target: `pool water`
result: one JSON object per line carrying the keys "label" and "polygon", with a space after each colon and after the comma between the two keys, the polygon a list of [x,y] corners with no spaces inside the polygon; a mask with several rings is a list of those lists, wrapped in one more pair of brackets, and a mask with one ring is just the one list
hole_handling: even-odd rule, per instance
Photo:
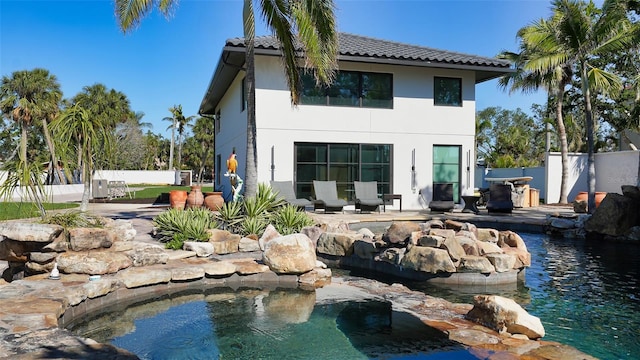
{"label": "pool water", "polygon": [[[281,289],[268,292],[252,290],[241,292],[216,293],[206,296],[206,300],[191,301],[172,306],[158,313],[149,309],[147,316],[140,317],[141,311],[117,308],[68,327],[74,333],[129,350],[143,359],[451,359],[477,359],[460,345],[447,339],[445,335],[423,323],[409,314],[393,311],[390,303],[371,300],[355,300],[316,304],[315,292]],[[146,304],[134,304],[129,309],[144,309],[145,305],[154,307],[154,301]],[[159,302],[175,303],[168,297]],[[120,323],[119,330],[114,324]]]}

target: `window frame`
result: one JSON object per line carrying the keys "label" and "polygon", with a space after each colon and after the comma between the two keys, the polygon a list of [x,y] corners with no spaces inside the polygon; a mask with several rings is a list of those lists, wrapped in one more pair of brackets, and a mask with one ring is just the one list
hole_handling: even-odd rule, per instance
{"label": "window frame", "polygon": [[[434,106],[463,107],[463,100],[462,91],[463,93],[462,84],[462,78],[456,77],[434,76],[433,86],[433,100]],[[442,82],[443,80],[456,81],[459,89],[457,96],[457,103],[440,102],[438,98],[439,90],[445,90],[438,86],[441,80]]]}
{"label": "window frame", "polygon": [[[336,88],[336,80],[331,86],[321,88],[315,87],[315,81],[313,81],[314,87],[309,87],[305,88],[305,83],[310,84],[309,77],[313,76],[308,71],[301,70],[302,73],[300,83],[301,88],[300,105],[313,105],[343,107],[354,107],[380,109],[394,109],[394,96],[393,73],[352,71],[353,70],[338,71],[335,78],[339,80],[343,76],[357,76],[357,80],[356,89],[351,88]],[[388,87],[389,99],[367,99],[364,95],[365,90],[363,84],[366,82],[362,79],[366,76],[377,77],[388,77]],[[375,106],[370,104],[375,101],[382,102],[389,102],[384,106]],[[310,96],[305,95],[305,91],[323,94],[323,95]],[[354,97],[346,96],[350,92],[358,95]],[[333,94],[344,94],[344,97],[330,96]],[[310,99],[320,99],[324,97],[323,101],[314,101]],[[340,102],[341,98],[345,102]],[[364,104],[370,102],[367,106]]]}

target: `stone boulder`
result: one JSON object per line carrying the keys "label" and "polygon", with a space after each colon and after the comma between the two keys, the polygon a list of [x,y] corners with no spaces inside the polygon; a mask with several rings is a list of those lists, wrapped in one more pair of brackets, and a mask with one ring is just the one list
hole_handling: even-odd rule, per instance
{"label": "stone boulder", "polygon": [[353,245],[354,250],[354,254],[359,258],[369,260],[374,259],[375,255],[379,252],[374,241],[368,237],[364,237],[366,238],[356,240]]}
{"label": "stone boulder", "polygon": [[166,264],[169,258],[169,254],[160,246],[149,244],[140,244],[133,249],[124,253],[131,259],[133,266],[137,267],[142,266],[146,266],[158,264]]}
{"label": "stone boulder", "polygon": [[499,234],[499,242],[510,247],[516,248],[524,251],[528,251],[526,245],[524,241],[520,236],[520,235],[512,231],[508,230],[506,231],[501,231]]}
{"label": "stone boulder", "polygon": [[355,241],[363,238],[362,234],[354,233],[340,233],[326,232],[322,233],[317,243],[317,252],[322,254],[338,256],[351,256],[355,250],[353,245]]}
{"label": "stone boulder", "polygon": [[419,223],[408,221],[399,221],[397,222],[393,222],[391,226],[387,230],[383,236],[383,239],[387,242],[393,244],[406,244],[410,238],[413,232],[422,231]]}
{"label": "stone boulder", "polygon": [[267,243],[271,240],[282,236],[275,228],[272,224],[269,224],[265,229],[262,235],[259,239],[259,246],[262,251],[264,251]]}
{"label": "stone boulder", "polygon": [[69,234],[69,242],[71,250],[76,251],[85,251],[111,247],[115,239],[115,233],[105,228],[73,228],[68,230]]}
{"label": "stone boulder", "polygon": [[19,241],[49,243],[53,241],[63,232],[63,227],[58,225],[23,222],[0,222],[0,235],[12,240]]}
{"label": "stone boulder", "polygon": [[104,227],[115,234],[115,241],[130,241],[134,240],[137,233],[130,220],[119,219],[113,220],[109,219],[105,219],[105,223]]}
{"label": "stone boulder", "polygon": [[43,248],[43,243],[33,242],[29,242],[13,240],[8,238],[0,239],[0,260],[3,260],[11,262],[15,262],[26,263],[29,259],[29,253],[35,251],[39,251]]}
{"label": "stone boulder", "polygon": [[498,246],[494,243],[481,241],[476,241],[476,245],[477,245],[481,256],[483,256],[487,254],[498,253],[503,253],[504,251],[503,249]]}
{"label": "stone boulder", "polygon": [[447,272],[451,273],[456,272],[456,268],[447,251],[446,250],[429,247],[414,246],[406,252],[400,263],[400,266],[418,271],[421,271],[434,274],[441,272]]}
{"label": "stone boulder", "polygon": [[274,239],[266,243],[265,249],[263,255],[263,261],[274,272],[278,274],[301,274],[312,270],[316,264],[316,253],[312,242],[305,234],[292,234]]}
{"label": "stone boulder", "polygon": [[486,258],[494,267],[496,272],[500,273],[501,272],[505,272],[509,271],[513,269],[516,263],[516,256],[509,254],[487,254]]}
{"label": "stone boulder", "polygon": [[485,242],[496,243],[498,242],[499,238],[499,233],[498,231],[494,229],[484,228],[478,228],[476,234],[477,240]]}
{"label": "stone boulder", "polygon": [[75,273],[79,274],[98,275],[110,274],[115,273],[122,269],[132,266],[133,262],[126,254],[107,251],[93,251],[91,252],[66,252],[59,255],[57,259],[58,268],[60,272],[68,274]]}
{"label": "stone boulder", "polygon": [[237,253],[239,250],[239,246],[241,235],[233,234],[225,230],[213,229],[206,230],[209,234],[209,242],[213,245],[214,249],[214,253],[219,254],[224,254]]}
{"label": "stone boulder", "polygon": [[201,242],[185,241],[183,244],[183,250],[187,251],[191,251],[195,252],[197,257],[208,257],[214,253],[214,247],[212,243],[208,242]]}
{"label": "stone boulder", "polygon": [[399,265],[407,251],[407,248],[388,248],[384,250],[374,259],[377,261],[381,261],[396,265]]}
{"label": "stone boulder", "polygon": [[545,331],[540,319],[527,313],[521,306],[511,299],[493,295],[476,295],[474,298],[474,307],[467,313],[466,318],[493,329],[501,333],[507,332],[513,334],[523,334],[532,339],[538,339],[545,336]]}
{"label": "stone boulder", "polygon": [[634,198],[614,193],[608,193],[607,195],[585,223],[585,230],[588,232],[611,236],[615,237],[623,235],[627,231],[634,226],[640,225],[640,202]]}
{"label": "stone boulder", "polygon": [[457,268],[458,272],[462,272],[471,273],[469,272],[488,274],[494,272],[495,270],[494,266],[491,263],[486,257],[465,255],[460,260],[460,262]]}
{"label": "stone boulder", "polygon": [[258,240],[255,240],[248,237],[242,237],[239,242],[239,251],[242,252],[248,252],[261,251],[260,245]]}
{"label": "stone boulder", "polygon": [[314,245],[314,247],[317,246],[317,242],[320,236],[324,231],[323,229],[318,226],[308,226],[301,229],[300,233],[307,235]]}

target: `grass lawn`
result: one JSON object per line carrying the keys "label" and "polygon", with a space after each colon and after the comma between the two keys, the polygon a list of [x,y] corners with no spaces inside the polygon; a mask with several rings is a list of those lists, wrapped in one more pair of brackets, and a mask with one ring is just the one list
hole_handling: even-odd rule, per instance
{"label": "grass lawn", "polygon": [[[0,202],[0,221],[16,219],[40,217],[40,213],[36,205],[30,202]],[[79,204],[71,203],[43,203],[45,210],[50,210],[67,209],[79,207]]]}
{"label": "grass lawn", "polygon": [[[110,200],[109,202],[117,202],[126,203],[137,202],[152,203],[159,199],[162,195],[164,193],[168,194],[170,190],[181,190],[190,191],[190,186],[157,185],[133,184],[128,184],[129,189],[138,188],[145,188],[141,190],[130,191],[131,199],[128,194],[124,197]],[[202,186],[202,193],[214,191],[212,186]],[[168,202],[168,196],[167,198],[167,204]]]}

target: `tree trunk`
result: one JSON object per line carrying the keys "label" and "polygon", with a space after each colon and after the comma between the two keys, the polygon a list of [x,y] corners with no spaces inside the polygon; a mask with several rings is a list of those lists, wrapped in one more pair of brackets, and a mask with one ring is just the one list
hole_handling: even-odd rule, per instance
{"label": "tree trunk", "polygon": [[563,120],[563,116],[562,112],[563,108],[563,100],[565,83],[563,81],[558,88],[558,94],[556,97],[557,104],[556,105],[556,111],[557,127],[560,144],[562,168],[561,185],[559,203],[564,204],[568,204],[568,197],[567,188],[569,168],[568,157],[568,146],[565,126]]}
{"label": "tree trunk", "polygon": [[244,5],[244,13],[246,58],[247,110],[247,130],[246,153],[245,182],[244,181],[245,191],[245,197],[255,197],[257,190],[257,147],[256,124],[256,113],[255,108],[256,104],[255,83],[254,43],[255,33],[254,27],[255,25],[251,0],[245,0]]}
{"label": "tree trunk", "polygon": [[176,126],[175,119],[174,118],[172,129],[170,146],[169,163],[168,171],[173,169],[173,155],[174,151],[175,133],[175,124]]}
{"label": "tree trunk", "polygon": [[582,88],[583,92],[585,107],[585,117],[587,141],[588,153],[587,163],[588,167],[587,179],[588,185],[588,212],[592,214],[595,210],[595,193],[596,189],[595,168],[594,143],[594,128],[590,95],[589,82],[587,73],[586,64],[583,62],[581,66]]}
{"label": "tree trunk", "polygon": [[55,152],[55,147],[50,135],[48,127],[48,123],[46,119],[43,119],[42,122],[43,131],[47,145],[49,149],[51,162],[51,172],[50,177],[51,175],[52,183],[56,173],[61,184],[66,184],[66,178],[63,174],[61,170],[59,169],[58,164],[57,158]]}

